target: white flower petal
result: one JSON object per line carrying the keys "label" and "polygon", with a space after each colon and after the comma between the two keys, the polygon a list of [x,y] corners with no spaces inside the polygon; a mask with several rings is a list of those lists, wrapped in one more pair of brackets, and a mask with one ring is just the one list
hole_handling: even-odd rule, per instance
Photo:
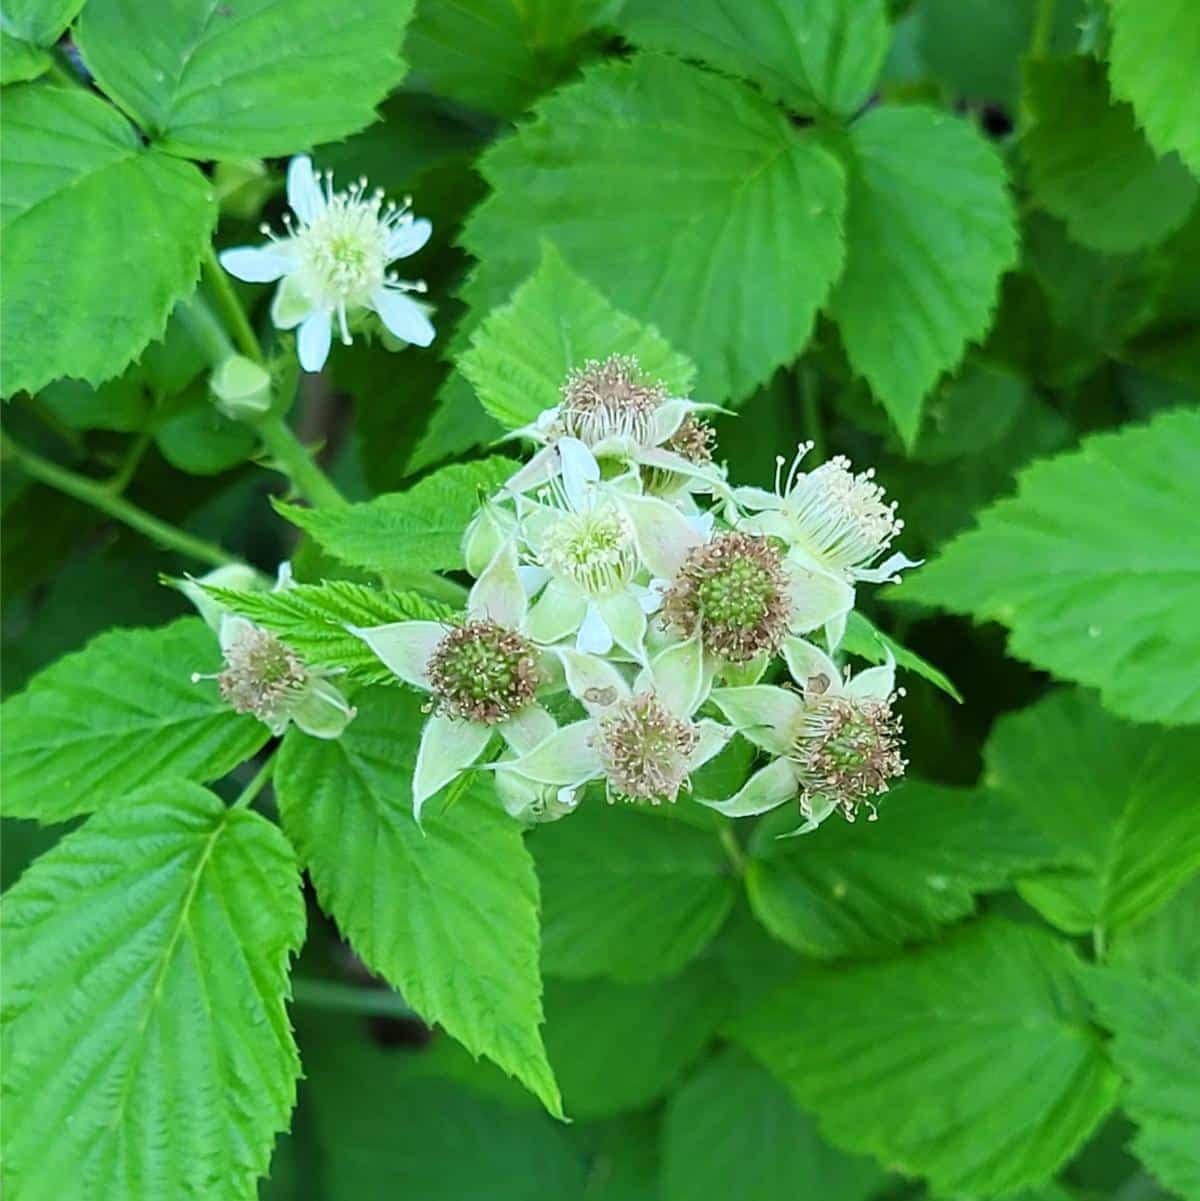
{"label": "white flower petal", "polygon": [[892,695],[895,685],[895,663],[889,651],[886,663],[862,671],[852,678],[844,687],[845,695],[861,699],[885,700]]}
{"label": "white flower petal", "polygon": [[405,222],[392,229],[386,245],[386,255],[389,262],[395,259],[409,256],[420,250],[428,241],[432,232],[432,224],[424,218]]}
{"label": "white flower petal", "polygon": [[688,551],[703,542],[702,536],[678,509],[666,502],[653,497],[623,496],[621,502],[629,516],[634,528],[637,547],[642,560],[653,576],[673,580]]}
{"label": "white flower petal", "polygon": [[563,667],[568,689],[584,706],[590,714],[595,715],[617,702],[628,698],[631,694],[628,683],[614,665],[606,660],[567,647],[557,648],[556,653]]}
{"label": "white flower petal", "polygon": [[809,815],[803,824],[788,832],[777,835],[776,840],[796,837],[813,832],[834,812],[837,806],[835,798],[815,797],[809,804]]}
{"label": "white flower petal", "polygon": [[338,737],[357,713],[336,687],[322,679],[313,679],[301,700],[294,706],[290,713],[291,720],[305,733],[320,739],[333,739]]}
{"label": "white flower petal", "polygon": [[550,480],[557,473],[559,462],[556,449],[550,446],[542,448],[504,484],[503,490],[511,494],[515,494],[525,492]]}
{"label": "white flower petal", "polygon": [[550,574],[548,570],[538,565],[518,565],[517,574],[527,597],[536,596],[546,585],[550,579]]}
{"label": "white flower petal", "polygon": [[844,637],[849,611],[838,614],[825,623],[824,630],[827,644],[831,650],[836,650]]}
{"label": "white flower petal", "polygon": [[775,510],[782,507],[782,500],[775,492],[752,486],[744,486],[733,489],[733,496],[737,504],[744,508],[755,510]]}
{"label": "white flower petal", "polygon": [[273,325],[278,329],[284,330],[293,329],[319,308],[304,289],[298,274],[289,274],[282,280],[273,297],[270,312]]}
{"label": "white flower petal", "polygon": [[704,719],[697,723],[698,735],[697,744],[689,758],[689,770],[696,770],[718,754],[725,748],[734,733],[732,729],[710,719]]}
{"label": "white flower petal", "polygon": [[730,817],[754,816],[776,808],[797,796],[799,787],[794,767],[788,759],[780,758],[755,773],[733,797],[724,801],[701,801],[707,806]]}
{"label": "white flower petal", "polygon": [[587,511],[590,487],[600,480],[600,471],[597,461],[584,443],[572,437],[563,437],[555,445],[560,459],[564,490],[571,507],[577,512]]}
{"label": "white flower petal", "polygon": [[775,754],[783,754],[789,749],[799,730],[804,715],[804,703],[801,697],[791,690],[768,685],[752,685],[743,687],[714,689],[710,698],[728,721],[749,740]]}
{"label": "white flower petal", "polygon": [[430,685],[424,670],[434,650],[448,631],[440,623],[427,621],[407,621],[366,628],[348,625],[347,630],[364,641],[389,669],[405,682],[427,691]]}
{"label": "white flower petal", "polygon": [[551,579],[527,613],[523,632],[536,642],[546,645],[557,642],[577,632],[585,616],[587,602],[581,594],[562,581]]}
{"label": "white flower petal", "polygon": [[869,582],[896,582],[899,578],[899,572],[906,569],[920,566],[925,560],[912,560],[903,554],[898,552],[891,555],[881,563],[873,568],[857,568],[853,573],[857,578]]}
{"label": "white flower petal", "polygon": [[490,620],[509,629],[518,630],[526,616],[527,608],[526,592],[519,577],[514,543],[509,539],[499,548],[470,591],[467,604],[468,618],[472,620]]}
{"label": "white flower petal", "polygon": [[614,637],[595,602],[588,602],[583,619],[577,633],[576,646],[579,651],[597,654],[605,654],[612,648]]}
{"label": "white flower petal", "polygon": [[700,639],[697,634],[666,648],[656,656],[649,665],[649,674],[653,689],[664,706],[678,717],[689,718],[705,695],[704,655]]}
{"label": "white flower petal", "polygon": [[794,680],[803,686],[813,679],[826,681],[821,691],[827,691],[834,695],[840,695],[842,691],[842,675],[829,656],[814,645],[798,637],[789,637],[784,643],[782,653]]}
{"label": "white flower petal", "polygon": [[306,372],[319,372],[327,361],[332,339],[331,312],[325,310],[319,310],[312,313],[301,322],[297,338],[299,360],[302,367]]}
{"label": "white flower petal", "polygon": [[814,570],[801,564],[791,555],[785,561],[789,583],[788,587],[791,610],[789,625],[793,633],[800,634],[808,633],[847,614],[854,605],[855,590],[843,579],[828,572]]}
{"label": "white flower petal", "polygon": [[638,662],[645,662],[644,640],[647,625],[645,612],[637,597],[628,591],[622,591],[598,598],[595,604],[613,638],[619,646]]}
{"label": "white flower petal", "polygon": [[540,783],[561,786],[577,786],[586,780],[600,774],[602,770],[600,757],[592,745],[596,731],[595,723],[589,719],[562,727],[528,753],[515,760],[497,765],[497,770],[510,770],[526,778]]}
{"label": "white flower petal", "polygon": [[436,331],[420,305],[405,294],[395,289],[382,288],[372,296],[372,305],[389,331],[398,338],[421,347],[429,347],[436,335]]}
{"label": "white flower petal", "polygon": [[222,651],[226,651],[233,645],[256,628],[252,622],[241,616],[226,611],[221,618],[218,634],[219,643]]}
{"label": "white flower petal", "polygon": [[290,161],[287,176],[287,196],[289,206],[305,224],[310,224],[325,207],[325,199],[313,169],[311,158],[306,155],[297,155]]}
{"label": "white flower petal", "polygon": [[295,266],[291,260],[277,253],[269,247],[236,247],[222,251],[219,256],[220,265],[237,279],[251,283],[267,283],[276,281],[289,272]]}
{"label": "white flower petal", "polygon": [[510,748],[518,755],[526,754],[555,733],[557,728],[553,718],[544,708],[536,704],[531,704],[503,722],[498,724],[497,728]]}
{"label": "white flower petal", "polygon": [[421,810],[425,802],[464,770],[475,763],[491,739],[492,728],[482,723],[460,720],[433,714],[427,721],[422,732],[412,783],[414,815],[419,824]]}

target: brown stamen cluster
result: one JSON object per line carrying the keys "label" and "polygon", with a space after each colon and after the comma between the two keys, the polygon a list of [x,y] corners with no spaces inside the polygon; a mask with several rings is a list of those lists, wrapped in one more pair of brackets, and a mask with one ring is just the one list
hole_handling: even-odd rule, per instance
{"label": "brown stamen cluster", "polygon": [[591,446],[610,436],[627,436],[642,444],[648,444],[652,431],[654,414],[667,395],[663,384],[645,382],[637,359],[631,356],[612,355],[602,361],[588,360],[581,369],[572,370],[564,386],[561,419],[565,433]]}
{"label": "brown stamen cluster", "polygon": [[506,720],[531,702],[540,683],[534,645],[524,636],[488,620],[480,620],[452,629],[439,642],[429,660],[426,671],[439,713],[450,717],[493,724]]}
{"label": "brown stamen cluster", "polygon": [[853,821],[863,806],[875,817],[874,798],[886,792],[891,781],[903,775],[908,762],[902,757],[902,721],[892,710],[892,696],[884,700],[863,700],[843,696],[819,697],[813,704],[807,735],[799,739],[793,752],[804,786],[800,805],[805,812],[817,796],[834,800],[848,821]]}
{"label": "brown stamen cluster", "polygon": [[614,794],[628,800],[658,804],[665,800],[674,802],[688,775],[689,759],[698,742],[698,732],[693,724],[670,713],[651,692],[637,694],[601,717],[595,745],[605,768],[611,801]]}
{"label": "brown stamen cluster", "polygon": [[689,413],[684,418],[677,429],[664,444],[664,448],[677,454],[694,464],[703,466],[712,462],[716,438],[716,432],[711,425]]}
{"label": "brown stamen cluster", "polygon": [[221,697],[238,713],[248,713],[263,721],[270,721],[299,696],[308,682],[308,674],[302,659],[270,632],[254,627],[246,627],[224,653],[226,668],[216,677]]}
{"label": "brown stamen cluster", "polygon": [[791,607],[781,553],[776,544],[766,537],[730,531],[689,552],[674,582],[664,595],[660,619],[689,637],[699,628],[704,648],[732,662],[745,662],[762,653],[775,653],[787,636]]}

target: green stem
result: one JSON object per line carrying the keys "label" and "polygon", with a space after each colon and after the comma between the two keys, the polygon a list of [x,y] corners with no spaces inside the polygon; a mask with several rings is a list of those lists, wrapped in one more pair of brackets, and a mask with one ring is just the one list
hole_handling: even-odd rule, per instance
{"label": "green stem", "polygon": [[231,810],[241,810],[249,805],[269,781],[273,773],[275,756],[276,752],[272,751],[251,780],[232,804]]}
{"label": "green stem", "polygon": [[218,308],[241,353],[256,362],[262,363],[264,359],[260,344],[226,272],[220,265],[214,248],[210,242],[205,253],[204,268]]}
{"label": "green stem", "polygon": [[271,413],[256,426],[263,444],[299,492],[315,507],[337,507],[346,503],[340,492],[314,461],[309,452],[298,439],[283,417]]}
{"label": "green stem", "polygon": [[825,460],[826,450],[818,384],[814,371],[801,367],[799,376],[802,414],[807,436],[813,444],[813,461],[819,464]]}
{"label": "green stem", "polygon": [[215,369],[234,353],[234,347],[223,325],[217,318],[202,293],[198,291],[177,305],[175,316],[191,336],[204,350],[210,366]]}
{"label": "green stem", "polygon": [[730,859],[737,875],[743,875],[746,864],[746,857],[731,828],[727,826],[722,828],[719,835],[721,843]]}
{"label": "green stem", "polygon": [[1034,22],[1028,54],[1029,59],[1037,59],[1044,57],[1048,51],[1054,24],[1055,0],[1037,0]]}
{"label": "green stem", "polygon": [[1106,933],[1103,925],[1098,924],[1093,927],[1092,933],[1093,955],[1093,959],[1098,963],[1103,962],[1106,951]]}
{"label": "green stem", "polygon": [[116,471],[104,484],[113,495],[121,495],[129,485],[149,446],[152,436],[148,433],[142,433],[134,440]]}
{"label": "green stem", "polygon": [[396,993],[378,988],[364,988],[324,979],[297,977],[293,979],[293,994],[295,1003],[313,1008],[371,1016],[399,1018],[414,1018],[416,1012]]}
{"label": "green stem", "polygon": [[96,509],[137,531],[165,548],[195,560],[217,566],[238,562],[237,558],[215,544],[196,537],[148,513],[114,492],[108,484],[81,475],[60,466],[16,444],[6,435],[1,435],[4,455],[15,459],[29,475],[43,483]]}

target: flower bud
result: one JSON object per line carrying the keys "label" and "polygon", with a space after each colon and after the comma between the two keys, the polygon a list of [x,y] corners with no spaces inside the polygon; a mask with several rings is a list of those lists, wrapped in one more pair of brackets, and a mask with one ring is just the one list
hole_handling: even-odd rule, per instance
{"label": "flower bud", "polygon": [[210,388],[218,410],[233,420],[256,420],[268,412],[271,401],[271,377],[262,366],[243,356],[235,354],[228,357],[215,368],[210,378]]}
{"label": "flower bud", "polygon": [[481,499],[479,511],[471,521],[464,532],[462,547],[467,571],[474,577],[481,575],[502,544],[510,538],[515,524],[514,520],[490,499]]}

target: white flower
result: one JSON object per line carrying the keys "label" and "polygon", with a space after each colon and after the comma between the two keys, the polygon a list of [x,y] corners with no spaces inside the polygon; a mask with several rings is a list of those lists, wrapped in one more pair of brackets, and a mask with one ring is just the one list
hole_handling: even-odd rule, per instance
{"label": "white flower", "polygon": [[714,689],[710,699],[736,730],[775,758],[756,772],[730,800],[703,802],[729,817],[754,816],[796,799],[805,822],[791,834],[809,833],[838,808],[851,822],[863,807],[874,818],[874,801],[907,766],[900,754],[900,723],[891,710],[895,696],[893,661],[845,679],[825,653],[797,637],[786,642],[783,652],[793,676],[802,684],[802,694],[787,688],[765,685]]}
{"label": "white flower", "polygon": [[538,643],[553,644],[573,636],[578,650],[606,654],[615,644],[635,660],[642,661],[647,614],[657,608],[660,594],[649,587],[651,577],[673,577],[688,550],[703,540],[695,525],[674,506],[659,498],[641,495],[635,475],[602,482],[600,467],[591,451],[578,439],[563,436],[551,450],[556,462],[555,479],[535,497],[517,497],[519,536],[526,562],[521,574],[534,600],[526,630]]}
{"label": "white flower", "polygon": [[497,731],[512,750],[523,753],[554,729],[554,722],[534,699],[544,679],[537,648],[522,631],[527,613],[526,593],[518,575],[515,550],[511,541],[502,545],[474,585],[468,599],[465,624],[450,627],[434,621],[405,621],[368,628],[349,626],[401,680],[432,695],[431,713],[423,728],[412,783],[414,817],[419,821],[424,802],[479,759]]}
{"label": "white flower", "polygon": [[388,271],[389,264],[422,248],[432,232],[429,220],[415,220],[407,207],[384,202],[381,189],[368,193],[365,178],[345,190],[334,192],[331,171],[319,178],[306,155],[291,159],[287,181],[288,202],[296,219],[286,218],[287,235],[277,239],[265,225],[262,229],[272,240],[263,247],[236,247],[220,253],[220,263],[231,274],[245,282],[266,283],[281,280],[272,307],[273,322],[279,329],[299,328],[297,339],[300,363],[306,371],[319,371],[328,357],[335,318],[344,344],[350,344],[349,317],[363,310],[375,311],[391,334],[406,342],[428,347],[435,332],[422,306],[406,294],[424,291],[424,284],[401,281]]}

